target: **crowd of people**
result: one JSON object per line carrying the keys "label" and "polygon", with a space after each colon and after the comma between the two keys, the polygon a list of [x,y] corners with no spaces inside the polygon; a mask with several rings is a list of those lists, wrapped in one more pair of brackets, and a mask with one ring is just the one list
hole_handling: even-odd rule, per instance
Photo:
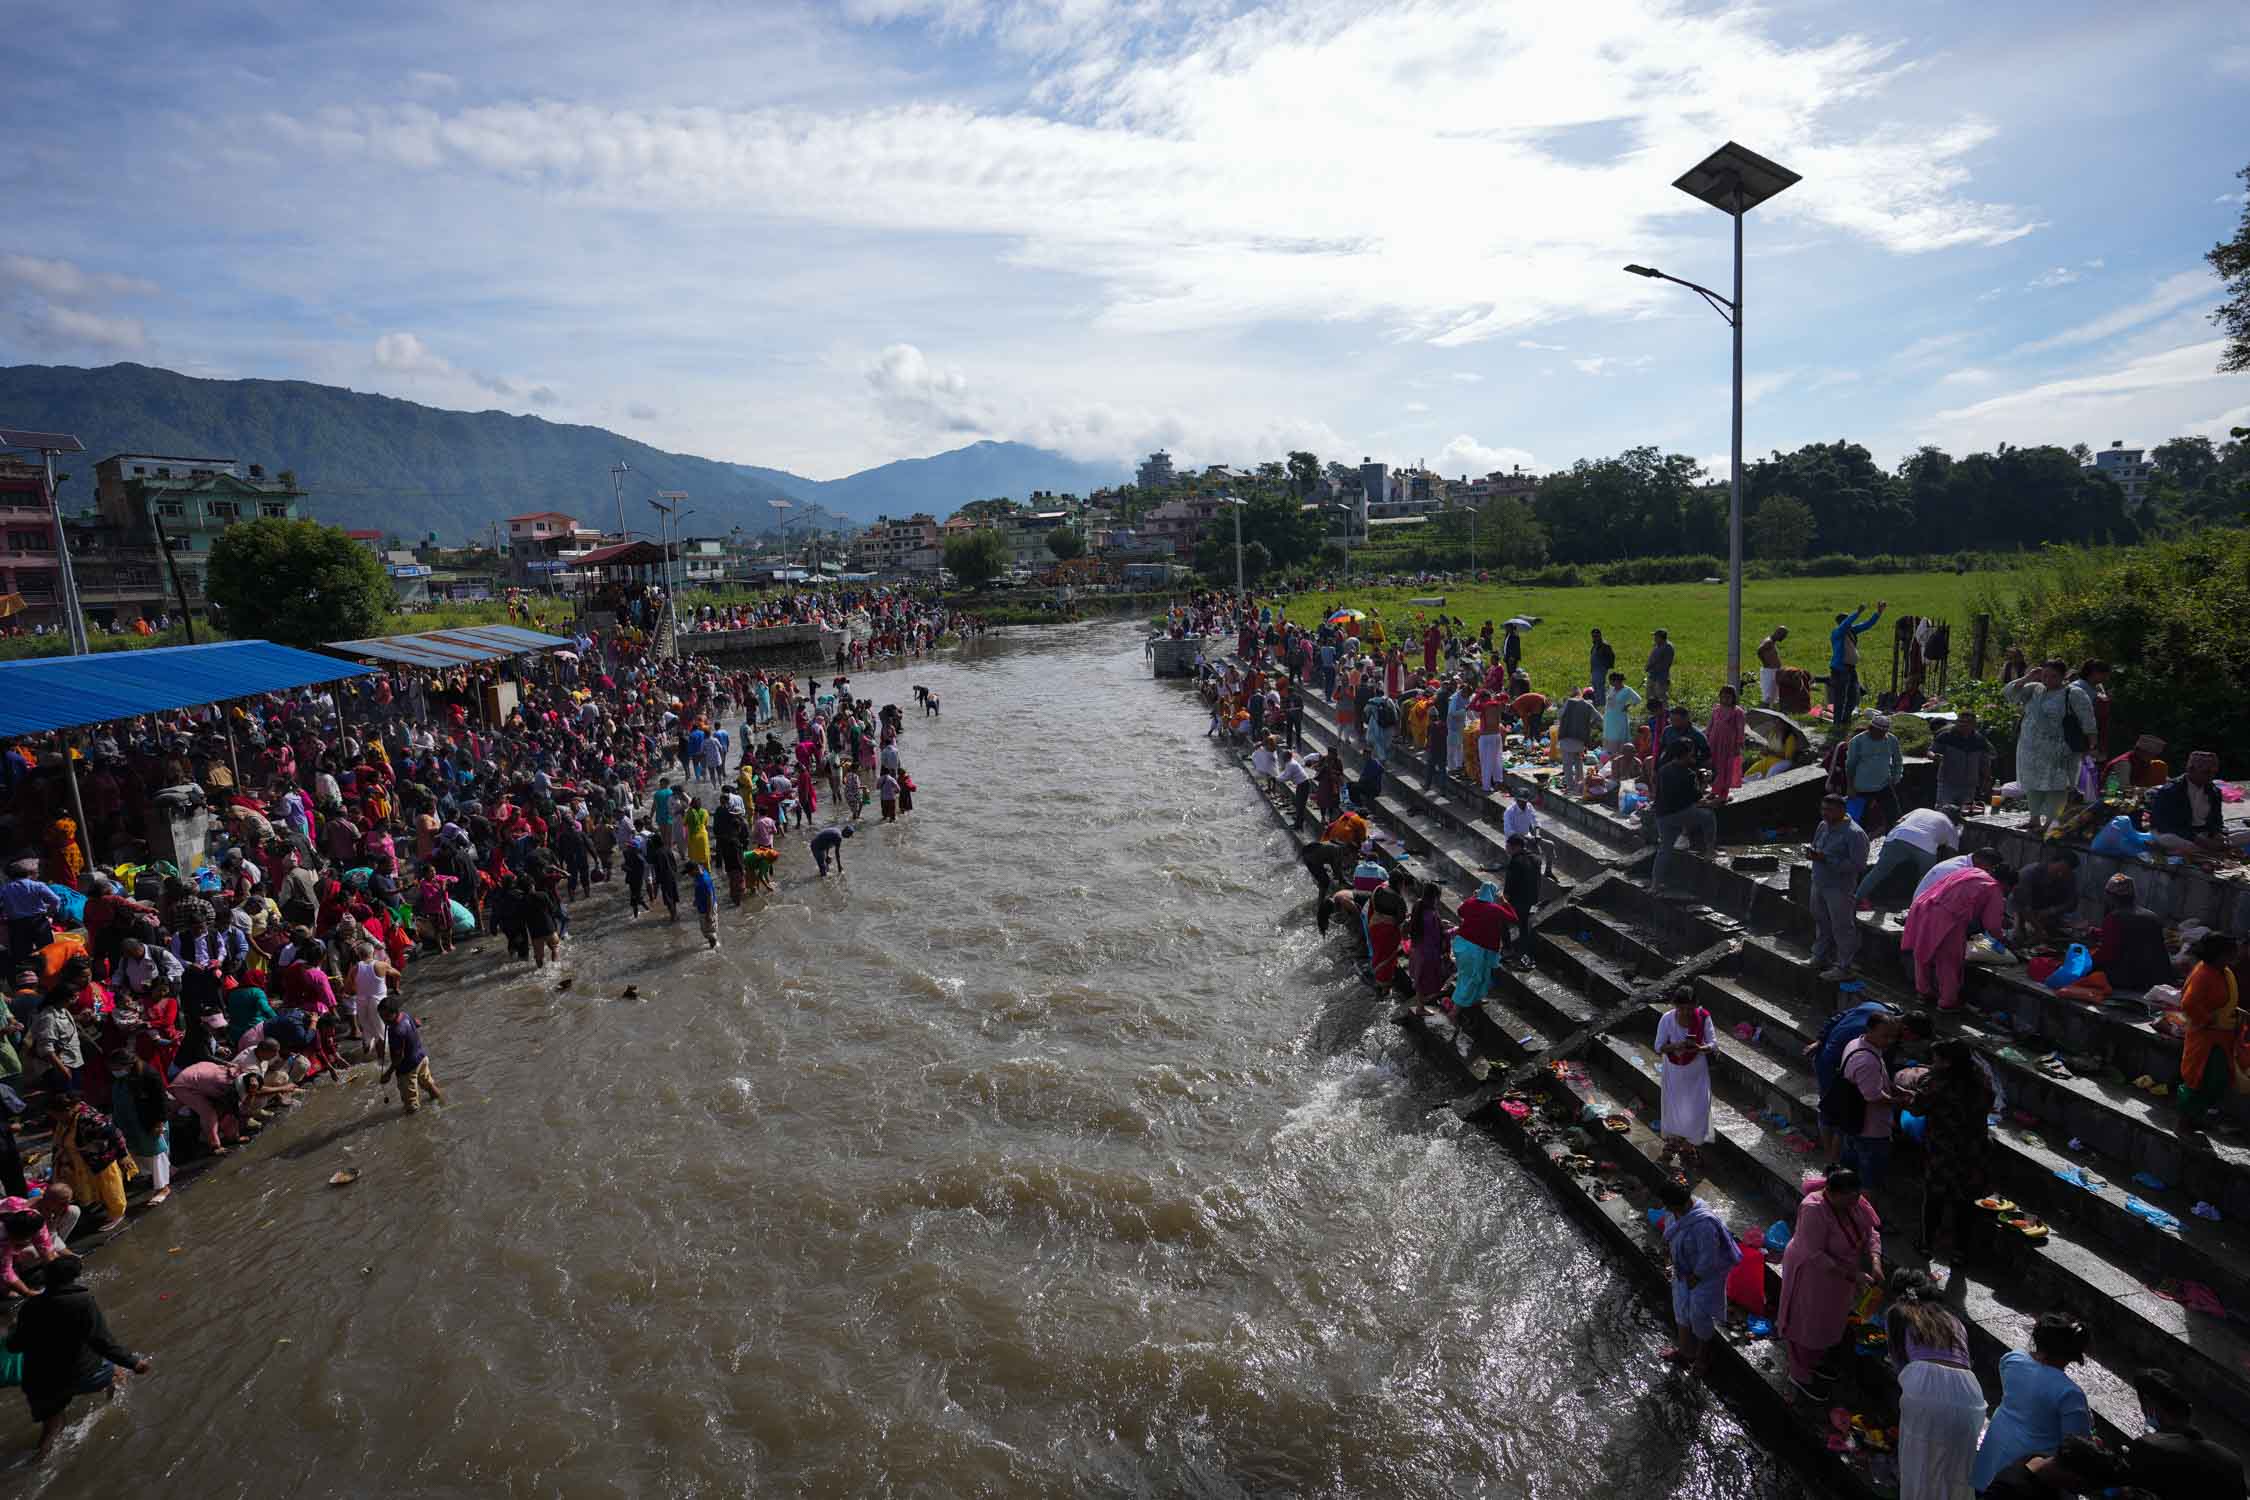
{"label": "crowd of people", "polygon": [[[2040,1318],[2027,1347],[2000,1361],[2001,1400],[1989,1412],[1956,1308],[1966,1282],[1886,1265],[1872,1193],[1884,1186],[1901,1114],[1914,1112],[1924,1139],[1920,1248],[1973,1262],[1986,1253],[1989,1129],[2006,1096],[1990,1062],[1962,1037],[1940,1037],[1935,1016],[1960,1009],[1966,951],[1979,938],[2038,963],[2081,938],[2103,994],[2146,998],[2149,1016],[2174,1006],[2182,1040],[2179,1128],[2192,1140],[2250,1060],[2237,1002],[2250,970],[2235,936],[2168,924],[2142,904],[2129,874],[2108,881],[2098,922],[2079,925],[2078,857],[2057,841],[2021,872],[1987,848],[1963,852],[1966,811],[1997,804],[2000,756],[1971,713],[1958,713],[1932,739],[1939,803],[1911,808],[1903,794],[1906,757],[1888,711],[1853,719],[1861,704],[1857,639],[1883,617],[1883,602],[1838,616],[1831,640],[1829,783],[1808,849],[1819,974],[1839,984],[1856,978],[1861,915],[1884,903],[1907,908],[1903,949],[1926,1010],[1902,1014],[1881,1001],[1845,1005],[1810,1046],[1830,1169],[1811,1181],[1787,1238],[1776,1327],[1798,1395],[1826,1410],[1830,1360],[1860,1308],[1881,1304],[1900,1408],[1899,1482],[1902,1496],[2113,1494],[2142,1498],[2244,1496],[2243,1462],[2192,1426],[2195,1397],[2166,1370],[2143,1370],[2134,1382],[2149,1429],[2119,1450],[2092,1443],[2089,1406],[2067,1371],[2087,1354],[2087,1330],[2067,1313]],[[1712,843],[1714,810],[1752,767],[1738,691],[1726,686],[1702,727],[1668,698],[1674,655],[1658,631],[1636,691],[1596,629],[1585,681],[1550,698],[1521,669],[1523,619],[1474,632],[1443,616],[1394,641],[1378,620],[1339,610],[1302,623],[1211,593],[1182,602],[1166,620],[1167,633],[1228,639],[1233,659],[1204,667],[1212,735],[1249,749],[1251,772],[1291,797],[1300,831],[1314,807],[1321,822],[1301,854],[1318,887],[1317,926],[1349,923],[1377,986],[1456,1016],[1483,998],[1499,963],[1531,960],[1528,936],[1541,873],[1538,815],[1520,777],[1504,811],[1505,871],[1446,916],[1438,880],[1417,878],[1376,826],[1372,810],[1390,775],[1496,790],[1513,757],[1560,762],[1559,784],[1578,795],[1618,789],[1653,764],[1654,886],[1664,892],[1673,842]],[[2103,663],[2009,663],[2005,695],[2025,713],[2014,757],[2034,833],[2060,832],[2075,808],[2140,804],[2152,857],[2213,864],[2236,858],[2243,838],[2220,821],[2216,756],[2199,750],[2175,778],[2150,736],[2112,756]],[[1701,1370],[1726,1308],[1725,1280],[1741,1251],[1722,1219],[1693,1194],[1699,1148],[1712,1138],[1709,1057],[1718,1044],[1713,1018],[1683,987],[1657,1022],[1663,1157],[1682,1167],[1661,1193],[1679,1339],[1666,1356]],[[1785,630],[1761,641],[1759,697],[1768,705],[1802,692],[1779,657]],[[1302,728],[1306,694],[1333,703],[1344,746],[1308,752]],[[1942,628],[1919,622],[1916,648],[1942,660]],[[1900,1067],[1893,1050],[1910,1041],[1923,1062]]]}
{"label": "crowd of people", "polygon": [[[48,1441],[72,1397],[111,1389],[148,1361],[112,1340],[78,1276],[78,1252],[168,1199],[176,1172],[236,1150],[324,1076],[373,1063],[409,1114],[444,1096],[407,993],[420,964],[478,932],[500,935],[486,962],[543,967],[559,958],[579,904],[615,880],[631,917],[692,907],[705,944],[719,945],[721,912],[771,889],[783,846],[803,838],[815,873],[828,875],[868,801],[886,821],[910,816],[917,787],[904,759],[905,711],[855,694],[849,675],[807,676],[650,654],[643,633],[585,631],[549,664],[395,672],[0,743],[0,837],[10,1005],[0,1036],[1,1289],[18,1299],[19,1384]],[[942,604],[903,590],[873,590],[848,600],[884,638],[926,651],[951,628]],[[207,829],[184,869],[149,852],[151,820]],[[515,681],[518,703],[497,723],[483,716],[503,680]],[[71,755],[88,827],[79,828],[64,755]],[[936,695],[916,689],[923,718],[938,714]]]}

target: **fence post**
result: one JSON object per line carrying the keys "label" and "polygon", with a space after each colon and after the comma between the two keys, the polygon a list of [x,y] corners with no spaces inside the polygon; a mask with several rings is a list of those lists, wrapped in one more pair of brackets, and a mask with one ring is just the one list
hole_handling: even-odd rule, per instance
{"label": "fence post", "polygon": [[1980,613],[1974,616],[1972,621],[1971,680],[1980,680],[1984,677],[1990,636],[1991,618],[1989,614]]}

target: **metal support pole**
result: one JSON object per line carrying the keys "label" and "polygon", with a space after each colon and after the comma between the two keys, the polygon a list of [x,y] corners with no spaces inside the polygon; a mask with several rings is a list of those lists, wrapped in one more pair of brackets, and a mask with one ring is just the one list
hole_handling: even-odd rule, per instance
{"label": "metal support pole", "polygon": [[64,610],[66,614],[73,654],[88,654],[89,647],[69,547],[54,470],[52,451],[43,451],[44,480],[54,529]]}
{"label": "metal support pole", "polygon": [[1726,682],[1739,688],[1741,680],[1743,558],[1744,546],[1743,485],[1743,234],[1744,212],[1739,181],[1733,191],[1733,220],[1735,248],[1733,305],[1732,472],[1729,524],[1729,614]]}
{"label": "metal support pole", "polygon": [[73,814],[76,822],[81,848],[88,872],[94,868],[96,861],[90,828],[83,807],[79,780],[76,774],[73,748],[68,733],[59,736]]}
{"label": "metal support pole", "polygon": [[1241,532],[1241,504],[1238,500],[1230,507],[1233,512],[1235,540],[1235,554],[1237,578],[1237,591],[1240,598],[1247,600],[1247,593],[1244,582],[1243,546]]}

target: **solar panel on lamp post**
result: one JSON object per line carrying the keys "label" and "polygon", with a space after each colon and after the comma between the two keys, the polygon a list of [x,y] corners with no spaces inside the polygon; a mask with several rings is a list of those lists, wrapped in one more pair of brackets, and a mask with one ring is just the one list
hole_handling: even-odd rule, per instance
{"label": "solar panel on lamp post", "polygon": [[1730,216],[1733,222],[1734,256],[1733,296],[1729,298],[1700,285],[1639,264],[1623,267],[1628,273],[1672,282],[1694,291],[1725,318],[1732,330],[1731,478],[1729,516],[1729,619],[1726,681],[1740,689],[1741,667],[1743,555],[1743,332],[1743,217],[1751,210],[1802,180],[1799,175],[1730,141],[1675,181],[1674,187]]}

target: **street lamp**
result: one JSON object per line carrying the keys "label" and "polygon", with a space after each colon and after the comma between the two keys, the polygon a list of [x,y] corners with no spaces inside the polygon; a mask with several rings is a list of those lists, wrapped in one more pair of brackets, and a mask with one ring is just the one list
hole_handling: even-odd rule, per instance
{"label": "street lamp", "polygon": [[1233,513],[1235,554],[1238,596],[1246,602],[1248,597],[1244,579],[1244,556],[1241,529],[1241,515],[1248,502],[1238,497],[1221,497],[1220,503],[1229,507]]}
{"label": "street lamp", "polygon": [[1674,182],[1676,188],[1732,217],[1734,234],[1734,278],[1732,298],[1648,266],[1630,265],[1623,268],[1630,274],[1673,282],[1697,293],[1728,322],[1733,331],[1732,468],[1729,526],[1729,616],[1727,682],[1739,688],[1741,673],[1743,554],[1743,468],[1742,445],[1743,405],[1743,215],[1801,180],[1799,175],[1730,141]]}
{"label": "street lamp", "polygon": [[622,540],[626,532],[625,510],[622,499],[622,478],[629,470],[629,466],[621,461],[609,467],[612,474],[619,524],[619,532]]}
{"label": "street lamp", "polygon": [[[694,511],[681,508],[688,495],[683,491],[662,491],[648,501],[664,519],[664,531],[676,540],[679,522]],[[664,546],[664,572],[667,596],[667,613],[672,626],[672,654],[677,657],[680,651],[679,645],[672,541],[668,540]]]}

